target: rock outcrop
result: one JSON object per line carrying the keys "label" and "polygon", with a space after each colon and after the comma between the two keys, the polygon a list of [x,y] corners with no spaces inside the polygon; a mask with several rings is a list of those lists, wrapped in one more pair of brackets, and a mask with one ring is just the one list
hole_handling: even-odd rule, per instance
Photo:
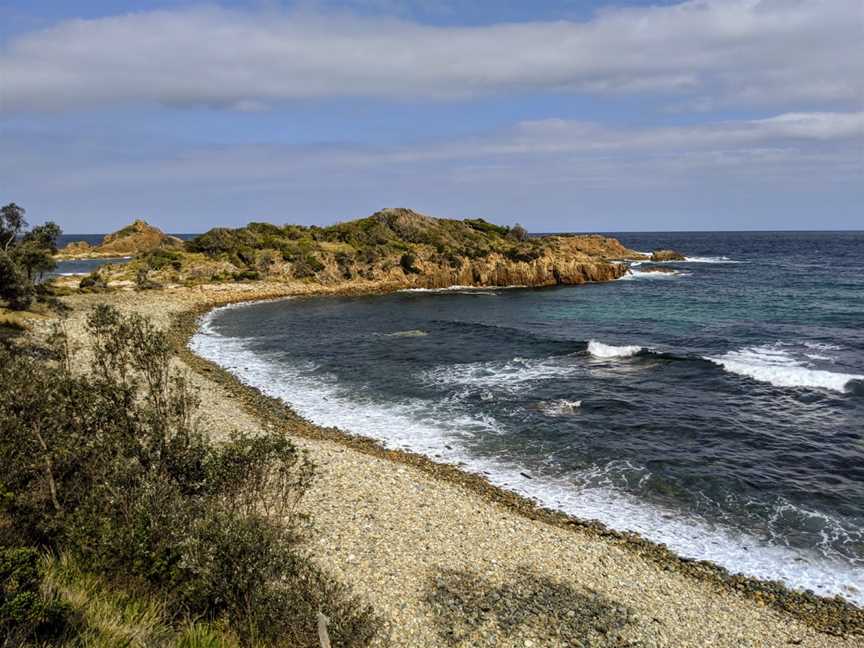
{"label": "rock outcrop", "polygon": [[651,260],[656,262],[673,261],[682,261],[687,260],[685,256],[678,252],[673,250],[655,250],[651,256]]}
{"label": "rock outcrop", "polygon": [[58,258],[99,258],[129,256],[145,253],[158,249],[183,249],[183,240],[166,234],[160,230],[139,219],[121,230],[105,236],[101,244],[92,246],[83,241],[70,243],[57,254]]}

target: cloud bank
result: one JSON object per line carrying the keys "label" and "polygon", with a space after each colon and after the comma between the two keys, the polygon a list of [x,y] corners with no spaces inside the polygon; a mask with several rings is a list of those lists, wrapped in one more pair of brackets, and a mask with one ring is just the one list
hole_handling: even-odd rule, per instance
{"label": "cloud bank", "polygon": [[585,22],[532,22],[469,27],[436,27],[398,19],[282,11],[250,12],[208,8],[144,12],[98,19],[65,21],[49,29],[15,36],[0,51],[0,111],[55,110],[120,103],[151,102],[176,106],[208,106],[253,112],[281,103],[314,98],[369,97],[402,101],[463,99],[493,94],[552,92],[599,94],[658,94],[670,96],[682,109],[709,109],[724,106],[831,106],[842,109],[859,108],[864,97],[864,40],[861,35],[860,0],[693,0],[672,6],[604,10]]}

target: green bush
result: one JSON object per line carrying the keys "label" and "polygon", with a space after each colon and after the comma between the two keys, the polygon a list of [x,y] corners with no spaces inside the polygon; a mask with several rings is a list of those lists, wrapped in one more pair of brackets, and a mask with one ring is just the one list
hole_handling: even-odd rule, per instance
{"label": "green bush", "polygon": [[259,280],[261,276],[259,271],[255,270],[243,270],[243,271],[232,273],[233,280],[238,282],[243,281],[252,281]]}
{"label": "green bush", "polygon": [[107,289],[108,287],[106,280],[97,270],[82,278],[79,282],[79,288],[88,291],[99,291]]}
{"label": "green bush", "polygon": [[32,302],[35,290],[33,285],[19,267],[8,254],[0,250],[0,297],[12,310],[26,310]]}
{"label": "green bush", "polygon": [[537,247],[525,245],[520,245],[510,249],[505,252],[505,256],[509,259],[514,261],[527,263],[536,260],[542,256],[542,250]]}
{"label": "green bush", "polygon": [[314,254],[308,253],[294,261],[293,273],[296,278],[306,278],[315,276],[320,271],[324,269],[324,265]]}
{"label": "green bush", "polygon": [[177,251],[161,249],[157,249],[148,253],[142,257],[142,261],[149,269],[159,271],[169,266],[177,272],[182,268],[182,255]]}
{"label": "green bush", "polygon": [[400,261],[400,265],[406,274],[419,274],[420,270],[413,265],[416,261],[416,256],[410,253],[406,253],[401,256]]}
{"label": "green bush", "polygon": [[9,547],[0,549],[0,637],[4,637],[3,646],[23,645],[28,642],[42,642],[61,636],[66,630],[72,611],[55,596],[46,596],[42,590],[42,575],[39,570],[39,552],[29,547]]}
{"label": "green bush", "polygon": [[262,642],[267,645],[316,646],[315,615],[319,609],[339,620],[333,627],[335,644],[342,646],[364,646],[377,628],[372,613],[314,567],[298,549],[300,539],[295,508],[312,479],[312,465],[282,432],[253,437],[238,433],[219,446],[206,437],[197,424],[198,397],[185,375],[171,367],[172,345],[148,320],[99,305],[86,320],[92,348],[92,374],[74,374],[63,330],[54,335],[54,362],[0,351],[0,474],[4,494],[0,499],[0,538],[71,554],[84,570],[158,594],[175,613],[175,624],[199,620],[227,624],[245,647]]}
{"label": "green bush", "polygon": [[465,219],[464,222],[472,228],[485,234],[489,234],[501,236],[506,236],[509,232],[509,228],[505,226],[498,226],[479,218],[477,219]]}

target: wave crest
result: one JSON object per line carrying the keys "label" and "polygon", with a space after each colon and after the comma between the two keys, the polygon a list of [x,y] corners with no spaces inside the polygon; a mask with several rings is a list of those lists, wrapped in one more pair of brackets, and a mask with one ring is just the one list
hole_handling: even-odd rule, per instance
{"label": "wave crest", "polygon": [[819,388],[844,393],[849,382],[864,380],[864,375],[835,372],[812,368],[777,346],[763,345],[729,352],[720,357],[706,357],[706,359],[722,367],[727,371],[780,387],[794,387]]}
{"label": "wave crest", "polygon": [[595,340],[590,340],[588,344],[587,350],[589,354],[597,358],[613,358],[630,357],[635,355],[642,351],[644,347],[633,345],[618,346],[608,345]]}

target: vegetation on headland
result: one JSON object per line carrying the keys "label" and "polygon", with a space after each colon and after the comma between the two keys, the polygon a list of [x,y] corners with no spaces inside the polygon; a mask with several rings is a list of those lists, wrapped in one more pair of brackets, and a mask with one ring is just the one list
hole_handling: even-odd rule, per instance
{"label": "vegetation on headland", "polygon": [[[613,239],[600,236],[556,236],[530,237],[522,226],[499,226],[480,219],[453,220],[433,218],[402,208],[382,210],[368,217],[326,227],[253,223],[237,229],[215,228],[185,243],[182,250],[171,240],[161,245],[158,230],[147,238],[148,244],[137,250],[137,256],[128,266],[108,266],[82,281],[83,289],[103,289],[111,284],[150,288],[160,286],[265,280],[314,282],[331,285],[353,280],[429,288],[458,284],[523,285],[547,285],[614,279],[625,271],[611,260],[642,258]],[[110,237],[114,246],[122,239],[122,231]]]}
{"label": "vegetation on headland", "polygon": [[365,646],[378,624],[372,612],[311,563],[302,550],[302,520],[294,510],[312,478],[313,468],[305,456],[279,431],[252,437],[239,432],[218,445],[199,428],[196,413],[199,399],[187,376],[171,367],[173,349],[166,336],[144,319],[100,305],[87,317],[91,372],[81,373],[62,327],[57,328],[47,348],[7,344],[0,357],[0,646],[318,646],[317,617],[321,611],[331,619],[330,634],[336,646]]}

